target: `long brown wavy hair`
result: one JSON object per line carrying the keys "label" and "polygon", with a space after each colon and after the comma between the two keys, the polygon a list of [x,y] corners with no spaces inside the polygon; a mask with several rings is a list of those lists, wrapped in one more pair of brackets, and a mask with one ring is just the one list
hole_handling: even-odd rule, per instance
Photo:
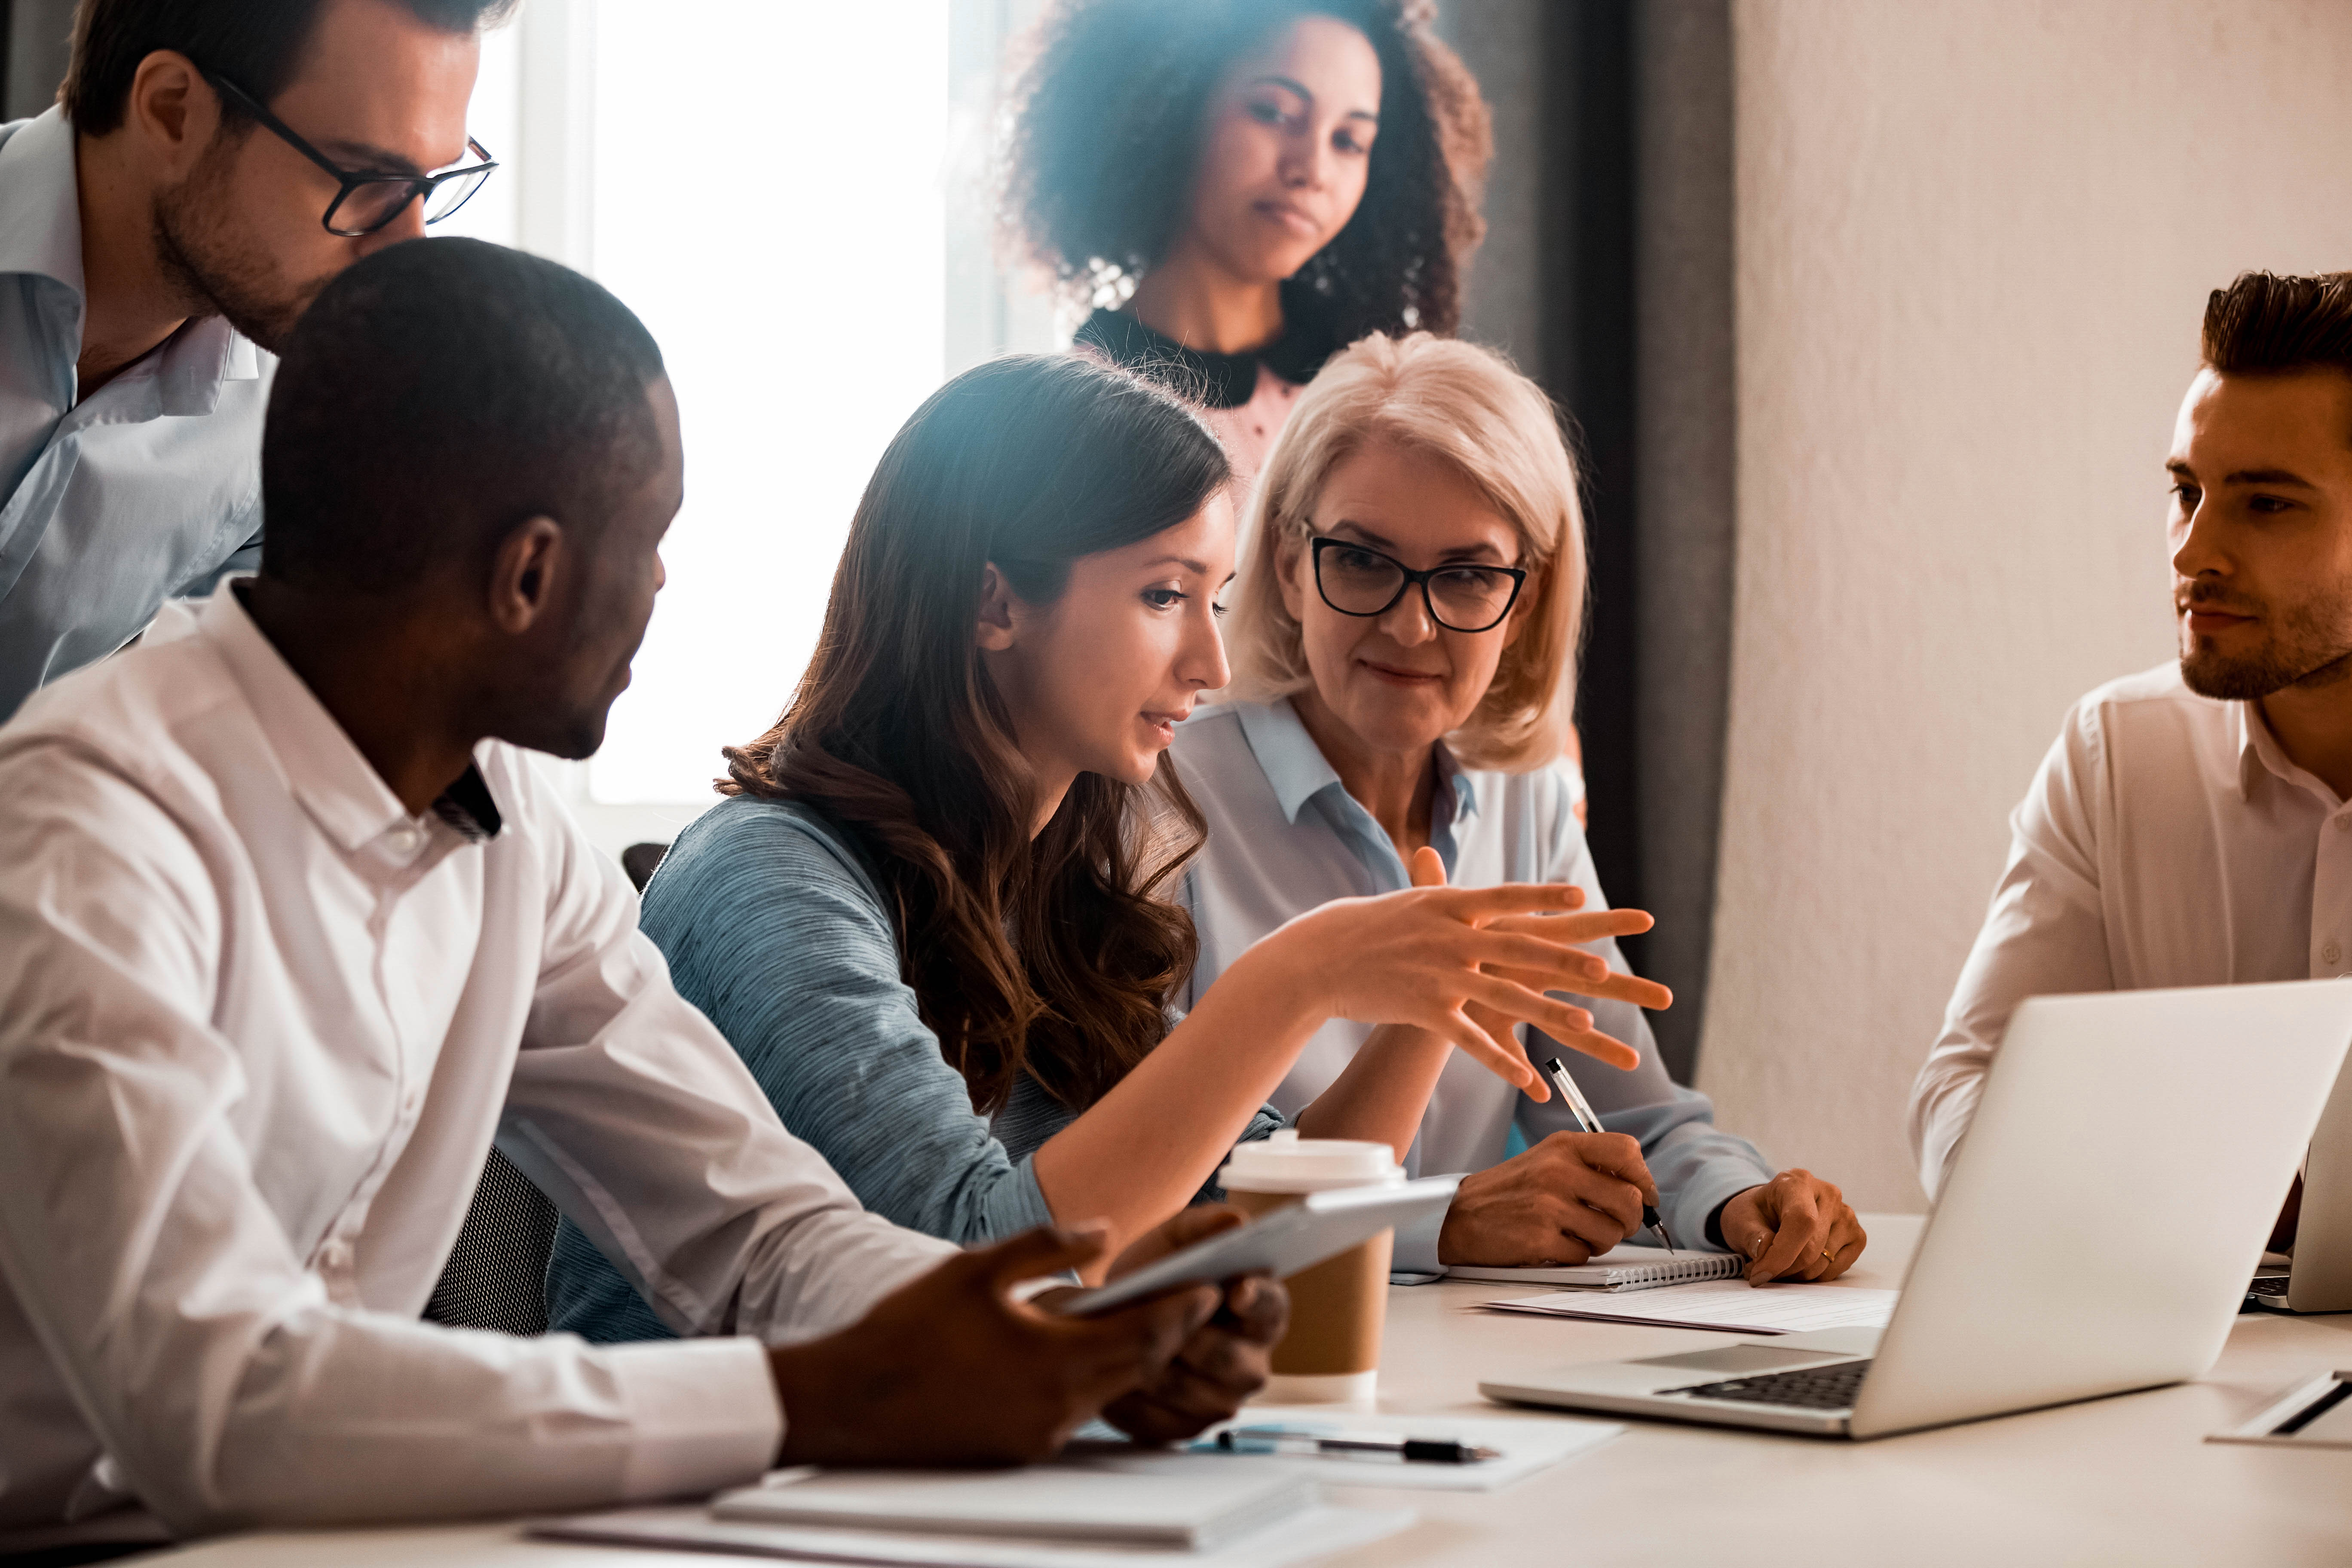
{"label": "long brown wavy hair", "polygon": [[864,492],[838,568],[817,650],[782,718],[758,740],[726,751],[730,774],[720,792],[803,801],[856,837],[893,904],[903,976],[980,1111],[1000,1109],[1024,1074],[1073,1110],[1092,1105],[1163,1037],[1165,1001],[1190,972],[1198,946],[1192,921],[1167,889],[1203,837],[1203,821],[1165,760],[1146,792],[1097,774],[1081,774],[1034,842],[1035,784],[975,642],[984,569],[992,563],[1024,602],[1043,606],[1059,598],[1076,558],[1136,542],[1193,517],[1229,479],[1229,463],[1213,434],[1179,401],[1131,374],[1076,355],[1021,355],[989,362],[948,382],[898,432]]}

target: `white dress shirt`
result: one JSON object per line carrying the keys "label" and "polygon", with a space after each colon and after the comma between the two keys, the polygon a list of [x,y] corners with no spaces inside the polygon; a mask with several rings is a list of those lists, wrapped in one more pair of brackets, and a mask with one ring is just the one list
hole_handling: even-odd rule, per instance
{"label": "white dress shirt", "polygon": [[55,107],[35,119],[0,127],[0,721],[37,687],[112,651],[141,631],[166,598],[206,592],[222,572],[257,564],[260,525],[259,458],[266,401],[276,362],[217,317],[194,320],[80,402],[77,374],[86,309],[74,130]]}
{"label": "white dress shirt", "polygon": [[2174,664],[2103,686],[2075,704],[2012,820],[2012,850],[1935,1044],[1914,1088],[1908,1126],[1923,1184],[1932,1196],[1940,1187],[1981,1094],[1984,1077],[2014,1007],[2029,995],[2307,979],[2352,973],[2352,811],[2327,785],[2287,759],[2255,705],[2201,698],[2188,689]]}
{"label": "white dress shirt", "polygon": [[[1409,873],[1384,830],[1349,793],[1286,700],[1268,705],[1230,700],[1202,709],[1178,729],[1171,755],[1184,784],[1209,821],[1208,841],[1187,872],[1181,893],[1200,934],[1200,955],[1183,1001],[1188,1007],[1245,949],[1290,919],[1336,899],[1394,891],[1410,886]],[[1774,1173],[1754,1146],[1713,1126],[1710,1100],[1668,1078],[1642,1010],[1627,1003],[1583,999],[1601,1030],[1637,1048],[1642,1061],[1626,1072],[1573,1052],[1559,1052],[1608,1130],[1634,1136],[1661,1191],[1663,1215],[1679,1244],[1697,1249],[1708,1246],[1708,1222],[1727,1200]],[[1549,767],[1520,773],[1463,769],[1441,742],[1430,840],[1445,862],[1451,885],[1477,889],[1509,882],[1569,882],[1585,889],[1587,910],[1607,909],[1573,805],[1567,770]],[[1515,1126],[1528,1144],[1578,1126],[1559,1097],[1538,1105],[1458,1051],[1444,1065],[1405,1163],[1413,1176],[1480,1171],[1506,1159]],[[1274,1095],[1273,1104],[1293,1121],[1349,1066],[1371,1026],[1336,1018],[1317,1030]],[[1434,1271],[1443,1215],[1396,1236],[1397,1268]],[[1613,940],[1587,946],[1621,971],[1625,963]]]}
{"label": "white dress shirt", "polygon": [[593,1348],[568,1334],[529,1340],[419,1322],[494,1140],[689,1335],[757,1335],[775,1342],[826,1332],[954,1250],[867,1214],[822,1158],[787,1132],[726,1041],[674,992],[618,868],[593,850],[522,754],[487,742],[450,793],[413,818],[224,586],[198,612],[173,606],[142,647],[52,686],[0,731],[0,1531],[43,1526],[137,1499],[177,1530],[570,1508],[704,1491],[745,1481],[773,1461],[781,1413],[758,1338]]}

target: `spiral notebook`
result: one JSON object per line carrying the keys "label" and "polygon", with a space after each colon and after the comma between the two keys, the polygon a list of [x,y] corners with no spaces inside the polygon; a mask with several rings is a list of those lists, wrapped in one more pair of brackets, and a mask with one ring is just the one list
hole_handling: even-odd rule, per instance
{"label": "spiral notebook", "polygon": [[1643,1290],[1671,1285],[1734,1278],[1739,1274],[1743,1260],[1731,1253],[1667,1252],[1657,1247],[1620,1246],[1580,1265],[1525,1267],[1447,1266],[1444,1278],[1478,1281],[1580,1288],[1615,1292]]}

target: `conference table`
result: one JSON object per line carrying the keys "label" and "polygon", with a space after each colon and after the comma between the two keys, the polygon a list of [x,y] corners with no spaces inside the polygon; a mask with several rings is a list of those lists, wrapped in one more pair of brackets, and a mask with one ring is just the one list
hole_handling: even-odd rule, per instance
{"label": "conference table", "polygon": [[[2352,1452],[2207,1444],[2205,1435],[2245,1421],[2289,1385],[2316,1373],[2352,1368],[2352,1314],[2299,1319],[2268,1314],[2240,1317],[2215,1369],[2192,1384],[1864,1443],[1632,1420],[1612,1442],[1496,1493],[1334,1488],[1335,1502],[1417,1510],[1419,1521],[1402,1533],[1344,1555],[1351,1568],[1645,1563],[1993,1564],[2352,1563]],[[1734,1336],[1484,1311],[1482,1303],[1534,1289],[1447,1281],[1391,1290],[1379,1405],[1387,1415],[1443,1413],[1533,1422],[1558,1417],[1489,1405],[1476,1392],[1480,1379],[1531,1367],[1706,1348]],[[728,1559],[526,1541],[511,1523],[256,1535],[223,1538],[141,1561],[179,1568],[379,1568],[418,1563],[460,1568],[663,1568]],[[1872,1246],[1845,1284],[1895,1288],[1922,1226],[1918,1216],[1864,1215]],[[2050,1312],[2068,1311],[2064,1280],[2052,1280]]]}

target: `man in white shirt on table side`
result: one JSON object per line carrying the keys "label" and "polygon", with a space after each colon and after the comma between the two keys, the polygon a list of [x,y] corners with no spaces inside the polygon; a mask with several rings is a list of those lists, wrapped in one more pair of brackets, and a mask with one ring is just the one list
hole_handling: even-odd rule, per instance
{"label": "man in white shirt on table side", "polygon": [[261,533],[259,448],[273,354],[324,281],[359,258],[422,233],[425,222],[453,210],[487,177],[491,160],[466,133],[481,27],[499,22],[515,0],[80,0],[59,105],[0,130],[0,721],[37,688],[121,647],[173,596],[204,593],[224,572],[253,569]]}
{"label": "man in white shirt on table side", "polygon": [[[523,752],[595,751],[663,582],[657,548],[682,496],[676,405],[652,338],[608,292],[553,263],[465,239],[374,255],[328,286],[291,339],[273,395],[263,473],[274,522],[258,578],[232,580],[197,609],[171,608],[142,645],[37,694],[0,734],[0,1534],[58,1527],[137,1501],[179,1533],[254,1525],[517,1513],[711,1492],[782,1462],[965,1462],[1044,1456],[1095,1413],[1150,1441],[1194,1433],[1260,1385],[1285,1298],[1269,1281],[1196,1288],[1084,1321],[1013,1301],[1010,1287],[1092,1260],[1099,1235],[1042,1230],[969,1255],[867,1214],[817,1153],[787,1133],[726,1041],[673,990],[619,868],[590,847]],[[608,1347],[421,1323],[493,1142],[627,1271],[684,1342]],[[1236,1216],[1185,1215],[1132,1250],[1126,1265]]]}
{"label": "man in white shirt on table side", "polygon": [[[1911,1100],[1909,1134],[1929,1194],[1946,1179],[2011,1011],[2029,995],[2352,976],[2352,272],[2308,279],[2249,273],[2210,297],[2203,323],[2202,363],[2179,411],[2167,467],[2173,489],[2168,525],[2180,659],[2101,688],[2077,703],[2013,818],[2011,858]],[[2272,1242],[2291,1244],[2300,1184]]]}

